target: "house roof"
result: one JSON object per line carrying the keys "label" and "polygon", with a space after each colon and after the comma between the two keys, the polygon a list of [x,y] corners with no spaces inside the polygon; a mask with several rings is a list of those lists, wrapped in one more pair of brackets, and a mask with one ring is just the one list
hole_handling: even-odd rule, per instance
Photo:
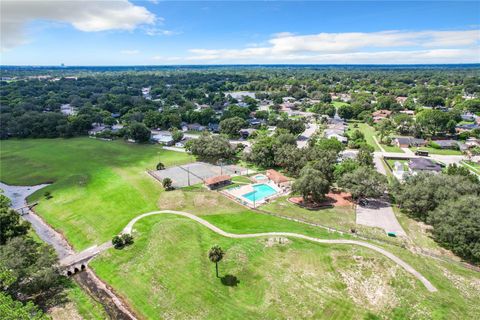
{"label": "house roof", "polygon": [[383,109],[379,110],[378,110],[372,113],[372,116],[377,117],[387,117],[391,115],[392,113],[392,111]]}
{"label": "house roof", "polygon": [[400,144],[417,145],[425,144],[423,143],[427,142],[425,140],[420,138],[406,137],[398,137],[394,139]]}
{"label": "house roof", "polygon": [[442,167],[437,163],[429,159],[423,158],[414,158],[410,160],[408,164],[410,169],[416,171],[416,170],[423,171],[433,171],[438,172],[442,170]]}
{"label": "house roof", "polygon": [[204,179],[204,183],[207,185],[213,185],[222,182],[226,181],[231,180],[231,177],[228,175],[219,175],[221,176],[216,176]]}
{"label": "house roof", "polygon": [[278,184],[278,183],[282,183],[290,181],[288,180],[289,179],[277,171],[273,169],[268,169],[266,172],[267,177],[271,180]]}
{"label": "house roof", "polygon": [[458,145],[458,141],[454,140],[435,140],[431,142],[433,142],[437,144],[441,147],[449,147],[456,146]]}

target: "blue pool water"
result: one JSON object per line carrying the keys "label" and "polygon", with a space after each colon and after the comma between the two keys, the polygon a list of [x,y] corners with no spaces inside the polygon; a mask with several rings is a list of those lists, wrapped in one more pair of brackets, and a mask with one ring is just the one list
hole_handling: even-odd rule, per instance
{"label": "blue pool water", "polygon": [[276,193],[277,193],[277,191],[271,187],[265,184],[259,184],[253,186],[254,191],[248,193],[243,195],[244,198],[252,202],[255,200],[255,201],[259,201]]}

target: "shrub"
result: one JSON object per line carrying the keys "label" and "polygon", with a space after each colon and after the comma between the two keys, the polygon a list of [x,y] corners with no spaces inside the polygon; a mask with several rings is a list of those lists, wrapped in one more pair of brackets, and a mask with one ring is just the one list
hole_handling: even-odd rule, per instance
{"label": "shrub", "polygon": [[124,241],[121,236],[115,235],[112,240],[112,245],[113,243],[114,248],[119,249],[123,248],[125,245]]}
{"label": "shrub", "polygon": [[156,167],[157,170],[163,170],[165,169],[165,165],[161,162],[159,162]]}
{"label": "shrub", "polygon": [[133,238],[134,237],[130,234],[124,233],[126,234],[122,234],[121,238],[123,241],[125,246],[128,246],[134,243]]}
{"label": "shrub", "polygon": [[169,178],[167,177],[162,180],[162,184],[165,190],[168,191],[173,189],[172,184],[172,180]]}

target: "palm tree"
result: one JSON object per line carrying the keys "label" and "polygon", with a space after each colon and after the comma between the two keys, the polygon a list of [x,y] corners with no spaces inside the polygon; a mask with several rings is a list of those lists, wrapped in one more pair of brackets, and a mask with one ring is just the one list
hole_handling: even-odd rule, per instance
{"label": "palm tree", "polygon": [[216,267],[216,276],[218,279],[218,261],[219,263],[222,259],[225,253],[220,246],[216,245],[214,245],[210,250],[208,254],[210,261],[215,263]]}

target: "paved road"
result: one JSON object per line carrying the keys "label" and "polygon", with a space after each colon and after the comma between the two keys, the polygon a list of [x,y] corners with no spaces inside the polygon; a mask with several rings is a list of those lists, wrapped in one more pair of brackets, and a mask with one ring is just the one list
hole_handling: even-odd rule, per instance
{"label": "paved road", "polygon": [[[31,223],[32,227],[41,239],[52,246],[56,251],[60,259],[61,259],[75,253],[71,247],[61,234],[56,231],[47,224],[37,215],[31,210],[27,209],[27,214],[22,215],[22,218]],[[11,186],[0,182],[0,189],[2,189],[7,197],[11,199],[13,208],[17,210],[26,206],[26,198],[36,191],[48,185],[46,184],[31,186]]]}
{"label": "paved road", "polygon": [[307,127],[303,133],[298,137],[297,142],[297,147],[300,148],[306,147],[308,141],[313,134],[317,131],[318,127],[319,126],[315,123],[308,123]]}
{"label": "paved road", "polygon": [[286,232],[271,232],[248,234],[235,234],[227,232],[213,225],[207,221],[195,215],[186,212],[167,210],[157,211],[142,214],[131,220],[123,230],[123,233],[131,233],[134,225],[139,220],[148,216],[162,214],[171,214],[183,216],[193,220],[199,223],[220,235],[230,238],[252,238],[270,236],[283,236],[302,239],[318,243],[331,244],[343,244],[356,245],[368,248],[382,254],[405,269],[408,272],[421,281],[428,291],[432,292],[436,292],[437,290],[425,277],[404,261],[391,253],[382,248],[367,242],[352,240],[330,239],[321,239],[308,236],[302,234]]}
{"label": "paved road", "polygon": [[391,204],[387,201],[372,199],[368,201],[368,204],[356,206],[356,223],[362,225],[373,227],[378,227],[384,229],[386,233],[393,232],[400,236],[407,236],[405,232],[399,223],[393,211]]}

